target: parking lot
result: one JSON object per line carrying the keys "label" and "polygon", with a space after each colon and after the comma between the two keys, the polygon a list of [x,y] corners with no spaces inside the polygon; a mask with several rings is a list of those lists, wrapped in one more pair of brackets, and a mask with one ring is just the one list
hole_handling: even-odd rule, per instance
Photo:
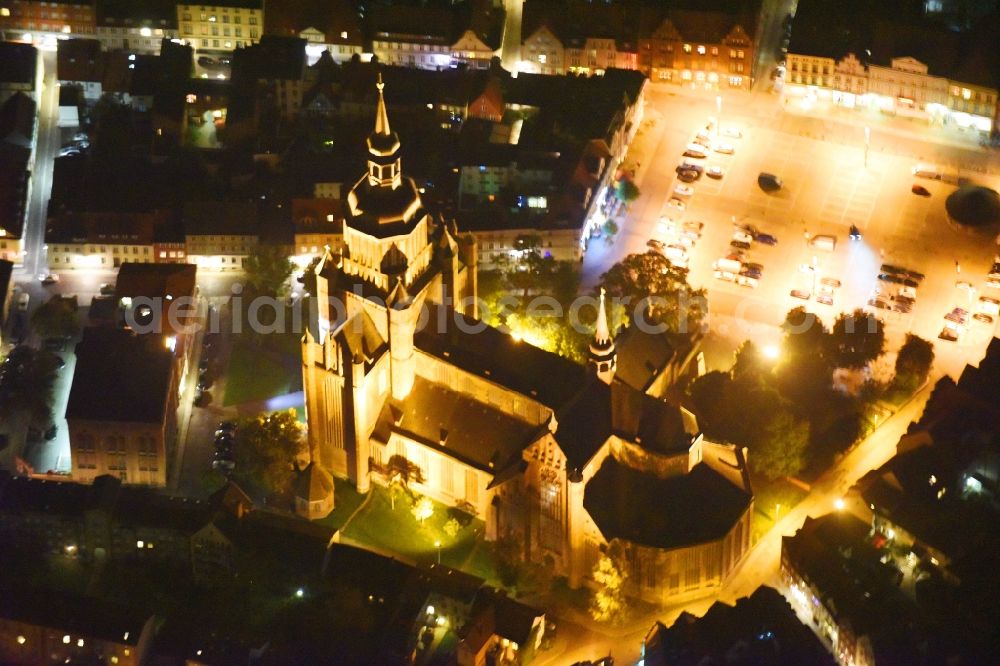
{"label": "parking lot", "polygon": [[[735,154],[725,155],[709,150],[707,159],[682,158],[685,147],[716,113],[716,103],[671,95],[650,96],[660,127],[646,138],[645,155],[653,160],[643,175],[640,200],[634,204],[607,266],[628,253],[645,251],[650,237],[671,245],[685,222],[704,222],[702,236],[687,253],[690,283],[708,288],[713,330],[738,341],[749,336],[781,337],[776,327],[790,308],[803,305],[829,323],[841,312],[865,306],[875,298],[891,303],[900,286],[877,279],[883,262],[927,274],[916,290],[915,302],[902,312],[875,308],[886,323],[890,350],[899,345],[907,331],[935,341],[941,370],[956,372],[979,357],[995,326],[969,318],[956,341],[938,339],[948,313],[957,306],[976,313],[979,295],[1000,295],[1000,290],[986,286],[986,275],[998,250],[992,239],[960,229],[948,222],[943,203],[956,186],[913,177],[914,158],[883,150],[869,150],[867,165],[863,140],[853,145],[787,132],[778,107],[769,115],[758,100],[741,112],[728,102],[723,108],[721,130],[709,130],[709,140],[733,143]],[[735,222],[775,236],[779,243],[769,246],[754,242],[742,260],[763,265],[756,289],[715,278],[713,264],[731,251]],[[683,213],[668,204],[677,183],[675,168],[682,161],[721,166],[725,175],[717,181],[704,175],[690,184],[694,193],[680,198],[687,204]],[[756,182],[761,171],[777,175],[783,183],[780,190],[768,195]],[[830,290],[831,304],[816,302],[816,291],[823,278],[836,278],[842,286]],[[836,246],[830,251],[812,245],[818,235],[834,237]],[[997,178],[981,174],[976,181],[997,188]],[[925,186],[930,196],[918,196],[910,190],[915,182]],[[743,138],[724,137],[728,128],[740,129]],[[792,289],[809,292],[808,300],[792,297]],[[848,236],[854,224],[862,237],[852,241]],[[956,287],[956,281],[969,281],[972,290]],[[664,215],[678,224],[661,225]],[[880,145],[892,137],[877,137]],[[598,272],[590,266],[590,280]]]}

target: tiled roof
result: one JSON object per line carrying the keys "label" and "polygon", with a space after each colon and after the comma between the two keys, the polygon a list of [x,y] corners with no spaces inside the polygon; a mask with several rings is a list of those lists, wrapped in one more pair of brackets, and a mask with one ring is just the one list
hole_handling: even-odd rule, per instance
{"label": "tiled roof", "polygon": [[159,264],[126,262],[120,267],[115,286],[115,294],[117,298],[130,297],[130,298],[141,297],[154,298],[192,296],[195,290],[197,267],[192,264]]}
{"label": "tiled roof", "polygon": [[36,75],[37,51],[32,45],[6,41],[2,41],[0,45],[0,82],[4,83],[29,84],[33,86]]}

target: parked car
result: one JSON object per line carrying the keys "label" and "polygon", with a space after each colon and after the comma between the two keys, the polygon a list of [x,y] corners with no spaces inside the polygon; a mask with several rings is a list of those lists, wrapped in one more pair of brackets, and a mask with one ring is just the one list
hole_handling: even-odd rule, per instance
{"label": "parked car", "polygon": [[978,300],[978,308],[980,313],[988,314],[994,316],[1000,315],[1000,300],[987,296],[981,296]]}
{"label": "parked car", "polygon": [[926,197],[930,197],[931,193],[923,186],[918,184],[913,184],[911,187],[911,192],[919,196]]}
{"label": "parked car", "polygon": [[724,281],[735,282],[737,275],[729,271],[719,270],[718,269],[713,271],[713,276],[717,279]]}
{"label": "parked car", "polygon": [[700,221],[685,221],[683,224],[683,228],[686,230],[696,231],[700,233],[704,228],[704,223]]}
{"label": "parked car", "polygon": [[730,243],[730,246],[737,249],[746,250],[750,249],[751,245],[749,242],[738,240],[733,239]]}
{"label": "parked car", "polygon": [[937,338],[948,341],[958,341],[958,334],[957,330],[953,327],[946,324],[942,329]]}
{"label": "parked car", "polygon": [[665,247],[665,243],[657,239],[649,239],[647,242],[647,247],[654,250],[662,252]]}
{"label": "parked car", "polygon": [[742,132],[738,128],[730,127],[722,128],[722,134],[727,137],[739,139],[742,138]]}
{"label": "parked car", "polygon": [[721,179],[724,174],[722,167],[715,165],[709,167],[706,171],[706,175],[714,179]]}
{"label": "parked car", "polygon": [[821,284],[834,288],[841,288],[841,281],[835,278],[825,277],[820,280]]}
{"label": "parked car", "polygon": [[758,285],[758,278],[741,274],[742,275],[737,276],[736,282],[739,286],[751,288],[756,288]]}
{"label": "parked car", "polygon": [[733,233],[732,239],[735,240],[747,243],[751,243],[755,239],[752,235],[740,230],[738,230]]}
{"label": "parked car", "polygon": [[829,294],[818,294],[815,299],[818,303],[830,306],[834,304],[833,296]]}
{"label": "parked car", "polygon": [[79,148],[75,146],[70,146],[62,148],[58,151],[58,157],[63,157],[77,155],[82,154]]}
{"label": "parked car", "polygon": [[747,223],[737,223],[739,224],[734,224],[734,228],[738,230],[742,231],[747,234],[754,238],[758,235],[759,231],[755,226]]}
{"label": "parked car", "polygon": [[765,172],[761,172],[758,176],[758,186],[767,193],[775,192],[781,189],[782,185],[781,179],[776,175]]}
{"label": "parked car", "polygon": [[808,291],[798,289],[794,289],[790,291],[790,295],[794,298],[805,300],[809,300],[811,297],[811,293]]}
{"label": "parked car", "polygon": [[889,302],[880,298],[874,298],[868,300],[867,304],[872,307],[878,309],[890,311],[894,310],[893,309],[892,304]]}
{"label": "parked car", "polygon": [[759,279],[762,277],[762,273],[760,270],[754,269],[744,266],[739,273],[741,276],[754,278],[755,279]]}
{"label": "parked car", "polygon": [[857,226],[852,224],[850,227],[849,234],[850,239],[856,241],[862,239],[862,234],[860,230]]}
{"label": "parked car", "polygon": [[48,273],[46,274],[39,274],[38,279],[43,285],[50,285],[59,282],[59,276],[55,274]]}
{"label": "parked car", "polygon": [[667,204],[668,207],[678,212],[683,212],[686,208],[685,202],[675,197],[672,197]]}
{"label": "parked car", "polygon": [[694,182],[699,179],[699,174],[692,170],[682,170],[677,173],[677,178],[682,182],[686,183],[690,183]]}
{"label": "parked car", "polygon": [[114,295],[115,291],[115,285],[108,283],[102,283],[99,288],[100,295]]}
{"label": "parked car", "polygon": [[690,187],[690,186],[679,183],[674,188],[674,195],[681,197],[689,197],[693,196],[694,192],[694,188]]}
{"label": "parked car", "polygon": [[977,313],[973,315],[973,319],[982,323],[992,324],[994,320],[992,316],[988,314],[984,313]]}
{"label": "parked car", "polygon": [[778,242],[777,238],[771,234],[762,233],[756,235],[755,240],[760,243],[771,246],[776,245]]}
{"label": "parked car", "polygon": [[705,171],[705,167],[699,164],[693,163],[694,162],[682,161],[676,168],[676,172],[687,171],[693,171],[700,176]]}
{"label": "parked car", "polygon": [[713,146],[713,150],[718,153],[723,154],[734,154],[735,148],[732,144],[726,143],[718,143]]}
{"label": "parked car", "polygon": [[956,281],[955,286],[959,289],[966,291],[972,290],[973,286],[970,282],[966,281]]}
{"label": "parked car", "polygon": [[706,148],[696,143],[691,143],[686,146],[686,148],[682,156],[699,159],[705,159],[708,155]]}

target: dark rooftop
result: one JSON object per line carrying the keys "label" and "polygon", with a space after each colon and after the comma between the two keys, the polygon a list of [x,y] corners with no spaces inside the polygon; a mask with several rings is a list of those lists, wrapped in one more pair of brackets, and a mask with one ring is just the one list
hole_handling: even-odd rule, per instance
{"label": "dark rooftop", "polygon": [[501,331],[449,309],[429,305],[430,314],[426,327],[415,335],[415,344],[419,349],[477,375],[534,399],[551,408],[557,409],[568,403],[583,385],[588,372],[585,367],[555,354],[516,340]]}
{"label": "dark rooftop", "polygon": [[161,423],[165,418],[172,383],[173,355],[155,336],[140,337],[127,330],[99,328],[84,329],[83,339],[76,347],[77,361],[66,411],[66,418],[72,420],[113,421],[147,423]]}
{"label": "dark rooftop", "polygon": [[259,232],[257,205],[252,201],[191,201],[184,204],[182,217],[186,236],[202,235],[239,235],[256,236]]}
{"label": "dark rooftop", "polygon": [[118,299],[125,297],[133,298],[137,297],[158,298],[185,296],[193,296],[195,288],[197,267],[192,264],[162,264],[125,262],[120,267],[115,286],[115,295]]}
{"label": "dark rooftop", "polygon": [[684,611],[670,629],[658,622],[645,640],[644,666],[699,666],[713,664],[733,663],[731,657],[735,654],[741,655],[737,663],[777,666],[832,666],[836,662],[819,639],[808,626],[802,624],[786,599],[773,587],[761,586],[751,596],[739,599],[734,606],[716,601],[701,619]]}
{"label": "dark rooftop", "polygon": [[33,90],[37,68],[37,51],[32,45],[6,41],[2,41],[0,45],[0,83],[11,84],[30,84]]}
{"label": "dark rooftop", "polygon": [[176,29],[177,21],[176,0],[102,0],[97,5],[97,26],[144,26]]}
{"label": "dark rooftop", "polygon": [[29,589],[20,589],[5,587],[0,592],[0,616],[6,619],[67,633],[76,638],[81,636],[123,645],[136,646],[143,635],[143,628],[150,617],[148,613],[106,600],[75,595],[64,591]]}
{"label": "dark rooftop", "polygon": [[731,483],[704,463],[699,463],[687,474],[663,478],[637,471],[619,464],[613,457],[608,457],[600,469],[587,485],[584,498],[584,506],[606,539],[620,538],[645,546],[668,549],[701,544],[721,538],[733,527],[750,505],[752,496]]}
{"label": "dark rooftop", "polygon": [[384,442],[388,442],[393,431],[402,432],[416,440],[443,451],[486,472],[499,471],[528,444],[538,431],[538,427],[510,416],[506,412],[418,376],[410,392],[404,401],[386,400],[372,435]]}

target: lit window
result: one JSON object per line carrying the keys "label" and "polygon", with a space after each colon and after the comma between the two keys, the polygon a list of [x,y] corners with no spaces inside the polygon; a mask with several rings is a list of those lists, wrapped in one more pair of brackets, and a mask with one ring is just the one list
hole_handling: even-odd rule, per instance
{"label": "lit window", "polygon": [[705,55],[706,51],[706,47],[703,45],[698,45],[697,48],[697,53],[700,55]]}
{"label": "lit window", "polygon": [[971,92],[969,89],[963,88],[962,91],[962,95],[963,99],[968,100],[969,100],[971,96]]}
{"label": "lit window", "polygon": [[691,53],[693,47],[689,44],[683,44],[683,49],[685,53]]}
{"label": "lit window", "polygon": [[140,549],[141,549],[144,547],[144,543],[142,540],[138,540],[136,543],[136,547]]}
{"label": "lit window", "polygon": [[346,39],[348,38],[348,34],[347,31],[342,31],[340,34],[341,39]]}
{"label": "lit window", "polygon": [[9,8],[3,7],[4,8],[0,8],[0,16],[4,17],[8,17],[11,15],[10,10]]}
{"label": "lit window", "polygon": [[538,55],[538,59],[539,63],[544,64],[546,63],[547,58],[546,54],[543,53]]}

